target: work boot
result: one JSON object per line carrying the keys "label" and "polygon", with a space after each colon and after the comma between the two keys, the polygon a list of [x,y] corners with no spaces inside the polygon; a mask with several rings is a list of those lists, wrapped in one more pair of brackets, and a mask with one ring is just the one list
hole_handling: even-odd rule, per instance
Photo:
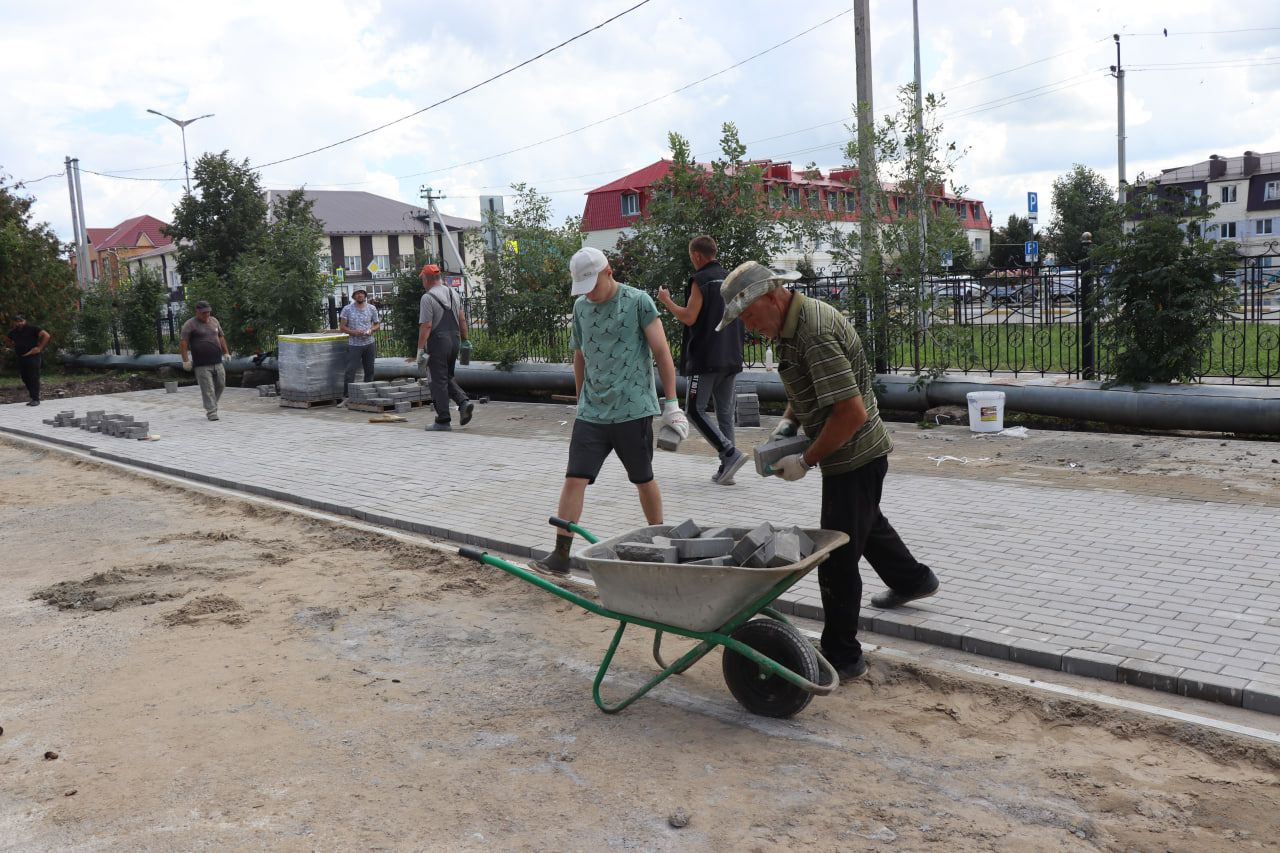
{"label": "work boot", "polygon": [[475,404],[471,401],[467,400],[459,407],[460,425],[465,426],[471,421]]}
{"label": "work boot", "polygon": [[207,412],[207,419],[211,421],[219,421],[219,415],[217,411]]}
{"label": "work boot", "polygon": [[452,428],[450,422],[445,422],[435,421],[424,428],[428,431],[451,431]]}
{"label": "work boot", "polygon": [[938,577],[929,569],[928,574],[924,582],[916,590],[906,593],[891,589],[873,595],[870,600],[872,606],[882,609],[892,609],[912,601],[934,595],[939,587]]}
{"label": "work boot", "polygon": [[32,399],[25,405],[30,406],[39,406],[41,402],[39,399]]}

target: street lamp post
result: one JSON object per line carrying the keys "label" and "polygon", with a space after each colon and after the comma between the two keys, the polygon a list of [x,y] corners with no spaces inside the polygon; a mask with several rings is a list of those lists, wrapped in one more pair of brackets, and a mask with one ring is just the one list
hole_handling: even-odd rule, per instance
{"label": "street lamp post", "polygon": [[197,121],[207,117],[211,117],[215,114],[206,114],[191,119],[183,120],[177,119],[153,109],[148,109],[147,112],[163,117],[175,124],[180,128],[182,135],[182,139],[184,158],[184,173],[186,177],[186,190],[188,195],[191,194],[187,150],[185,140],[185,127]]}

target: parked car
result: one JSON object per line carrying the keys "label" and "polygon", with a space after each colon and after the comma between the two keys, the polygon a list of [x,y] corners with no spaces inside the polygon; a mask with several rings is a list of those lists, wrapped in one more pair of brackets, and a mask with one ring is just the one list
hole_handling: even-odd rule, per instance
{"label": "parked car", "polygon": [[932,283],[932,292],[935,300],[949,299],[962,302],[974,302],[982,300],[984,296],[983,288],[978,282],[967,276],[957,276],[945,279],[937,280]]}
{"label": "parked car", "polygon": [[1047,297],[1051,302],[1058,303],[1068,302],[1073,303],[1077,301],[1079,289],[1079,274],[1077,270],[1068,268],[1063,268],[1046,275],[1045,288]]}
{"label": "parked car", "polygon": [[993,285],[989,285],[985,293],[985,297],[993,306],[1006,305],[1028,305],[1033,303],[1035,298],[1035,288],[1033,282],[1024,280],[1006,280]]}

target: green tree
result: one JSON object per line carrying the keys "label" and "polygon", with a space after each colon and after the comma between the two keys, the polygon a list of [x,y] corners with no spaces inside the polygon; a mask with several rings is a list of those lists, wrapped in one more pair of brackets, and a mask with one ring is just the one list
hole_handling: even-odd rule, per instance
{"label": "green tree", "polygon": [[424,292],[419,272],[423,265],[430,262],[428,253],[424,250],[417,250],[412,268],[403,270],[396,274],[393,280],[392,294],[383,314],[388,321],[392,336],[392,347],[384,355],[398,355],[409,357],[415,355],[418,336],[421,298]]}
{"label": "green tree", "polygon": [[185,196],[175,208],[167,234],[181,243],[177,265],[184,282],[211,275],[225,282],[230,278],[233,267],[243,254],[260,246],[267,233],[267,205],[259,178],[247,159],[238,163],[225,150],[219,154],[205,153],[197,161],[193,169],[197,192]]}
{"label": "green tree", "polygon": [[1083,232],[1091,232],[1094,245],[1104,245],[1120,236],[1122,207],[1116,200],[1116,191],[1100,173],[1076,163],[1069,172],[1054,180],[1052,187],[1052,200],[1055,215],[1044,235],[1044,250],[1055,254],[1059,264],[1077,264],[1087,254],[1079,238]]}
{"label": "green tree", "polygon": [[[500,236],[497,252],[484,252],[483,275],[486,282],[485,304],[482,312],[490,335],[522,338],[552,358],[567,358],[569,354],[560,344],[563,328],[572,310],[573,299],[569,289],[569,261],[583,242],[580,217],[569,217],[559,227],[552,223],[550,200],[524,184],[513,184],[516,196],[510,211],[493,217],[492,223]],[[483,251],[478,234],[471,237],[473,251]]]}
{"label": "green tree", "polygon": [[90,282],[81,295],[80,308],[76,316],[74,346],[76,351],[94,354],[105,353],[112,345],[112,326],[115,315],[115,294],[109,282]]}
{"label": "green tree", "polygon": [[149,268],[143,268],[121,282],[116,292],[120,330],[129,349],[135,354],[149,354],[157,351],[157,330],[159,317],[167,297],[167,288],[159,273]]}
{"label": "green tree", "polygon": [[273,198],[268,226],[260,244],[242,255],[232,268],[230,287],[234,307],[231,315],[238,334],[234,338],[227,329],[229,344],[241,351],[266,351],[274,349],[277,335],[317,331],[326,321],[321,308],[327,286],[318,255],[324,228],[313,214],[313,202],[307,200],[301,189]]}
{"label": "green tree", "polygon": [[688,141],[678,133],[670,132],[671,166],[668,174],[653,185],[645,214],[631,236],[620,241],[612,257],[619,279],[654,294],[660,286],[679,288],[693,273],[686,248],[692,238],[706,233],[716,239],[722,264],[729,269],[750,260],[766,264],[812,219],[806,209],[772,208],[763,192],[763,168],[746,160],[746,150],[733,123],[724,123],[720,140],[721,156],[704,165],[693,159]]}
{"label": "green tree", "polygon": [[[846,162],[856,168],[864,144],[870,146],[877,171],[869,198],[860,198],[860,203],[869,205],[877,220],[876,239],[870,243],[871,257],[863,257],[861,236],[832,229],[829,236],[835,263],[862,272],[862,290],[873,306],[869,323],[862,321],[864,337],[875,355],[877,364],[883,364],[892,345],[905,337],[913,341],[913,364],[917,371],[923,370],[920,317],[931,307],[933,296],[925,286],[924,274],[940,274],[943,249],[954,252],[953,270],[972,265],[971,251],[958,215],[936,199],[949,182],[957,160],[965,153],[953,142],[944,141],[940,114],[946,99],[932,94],[923,96],[921,110],[916,109],[914,83],[899,88],[897,113],[885,116],[878,125],[860,132],[856,124],[850,128],[851,138],[845,149]],[[921,229],[919,217],[919,186],[925,190],[925,228]],[[952,186],[953,195],[963,196],[966,188]]]}
{"label": "green tree", "polygon": [[991,267],[999,269],[1008,268],[1022,265],[1025,259],[1024,244],[1034,238],[1031,224],[1027,218],[1011,214],[1004,228],[996,228],[992,234],[992,244],[988,262]]}
{"label": "green tree", "polygon": [[1094,253],[1095,265],[1110,265],[1112,272],[1099,278],[1098,305],[1102,343],[1115,359],[1110,367],[1116,381],[1124,383],[1187,381],[1195,379],[1223,314],[1233,306],[1235,285],[1229,274],[1237,262],[1236,247],[1233,242],[1204,240],[1203,223],[1211,217],[1213,209],[1151,192],[1139,193],[1127,207],[1126,218],[1136,223],[1130,233],[1119,233]]}
{"label": "green tree", "polygon": [[32,223],[31,212],[34,199],[20,194],[22,184],[9,185],[6,176],[0,175],[0,328],[0,334],[8,332],[14,314],[24,314],[29,321],[49,331],[53,349],[67,345],[73,325],[79,293],[71,268],[64,259],[63,247],[47,223]]}

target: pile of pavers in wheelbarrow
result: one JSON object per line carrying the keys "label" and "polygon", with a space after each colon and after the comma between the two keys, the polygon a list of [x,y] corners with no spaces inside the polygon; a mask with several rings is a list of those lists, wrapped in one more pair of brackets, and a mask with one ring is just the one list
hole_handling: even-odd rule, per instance
{"label": "pile of pavers in wheelbarrow", "polygon": [[810,537],[799,527],[778,528],[767,522],[743,532],[743,528],[719,527],[704,529],[691,519],[673,527],[664,535],[653,535],[650,541],[642,541],[646,536],[638,536],[636,541],[617,543],[613,549],[617,559],[632,562],[640,562],[757,568],[777,568],[797,563],[813,553],[815,545]]}
{"label": "pile of pavers in wheelbarrow", "polygon": [[401,378],[389,381],[353,382],[348,387],[348,407],[357,410],[384,411],[393,407],[397,413],[407,412],[413,407],[431,399],[428,385],[421,381],[415,381]]}
{"label": "pile of pavers in wheelbarrow", "polygon": [[84,417],[76,417],[73,410],[60,411],[53,419],[44,419],[43,423],[56,427],[78,427],[87,431],[96,432],[115,437],[142,440],[149,437],[149,421],[135,421],[133,415],[119,414],[109,414],[102,410],[88,410]]}

